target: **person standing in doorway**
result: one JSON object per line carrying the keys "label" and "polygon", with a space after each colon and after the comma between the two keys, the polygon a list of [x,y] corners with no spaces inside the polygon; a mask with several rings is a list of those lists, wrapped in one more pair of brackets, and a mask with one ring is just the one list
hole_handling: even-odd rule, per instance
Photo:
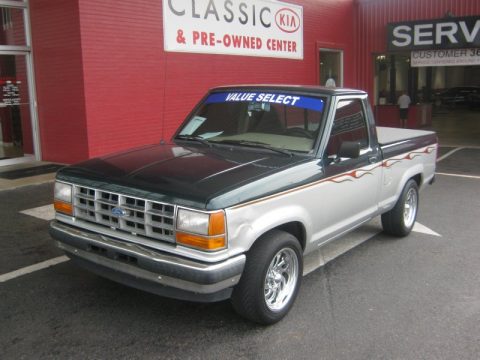
{"label": "person standing in doorway", "polygon": [[398,99],[397,103],[399,106],[400,119],[401,123],[401,127],[406,128],[407,126],[408,113],[409,107],[411,103],[411,100],[406,91],[403,91],[401,96]]}
{"label": "person standing in doorway", "polygon": [[330,76],[327,80],[325,84],[326,88],[327,87],[333,88],[337,86],[336,85],[335,78],[332,76]]}

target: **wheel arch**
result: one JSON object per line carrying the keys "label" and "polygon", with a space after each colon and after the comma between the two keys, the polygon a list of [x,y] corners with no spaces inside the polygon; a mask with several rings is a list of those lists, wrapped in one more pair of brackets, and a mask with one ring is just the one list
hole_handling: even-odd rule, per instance
{"label": "wheel arch", "polygon": [[293,219],[285,219],[281,222],[270,223],[269,226],[264,228],[263,231],[256,233],[255,238],[250,247],[250,248],[254,246],[254,244],[266,235],[274,231],[279,230],[290,234],[295,237],[298,241],[301,247],[304,252],[307,245],[307,230],[306,225],[303,221],[308,221],[308,219],[301,219],[295,218]]}
{"label": "wheel arch", "polygon": [[423,183],[423,177],[422,173],[419,173],[415,175],[410,178],[411,179],[412,179],[416,182],[418,187],[420,188]]}
{"label": "wheel arch", "polygon": [[288,233],[297,239],[301,247],[302,251],[304,251],[306,246],[306,230],[305,226],[302,222],[298,221],[290,221],[285,223],[277,225],[267,229],[261,233],[257,234],[256,239],[252,243],[249,250],[259,241],[267,235],[278,230]]}
{"label": "wheel arch", "polygon": [[409,180],[412,179],[416,182],[420,190],[421,187],[422,189],[424,178],[424,168],[422,164],[418,164],[406,170],[398,184],[398,185],[395,193],[396,195],[397,200],[401,193],[402,193],[403,189]]}
{"label": "wheel arch", "polygon": [[301,206],[288,204],[290,205],[266,209],[266,208],[235,209],[227,214],[229,216],[228,227],[230,232],[229,237],[234,245],[235,251],[246,252],[265,235],[275,230],[280,230],[290,234],[297,239],[303,252],[308,247],[309,231],[314,220],[305,208]]}
{"label": "wheel arch", "polygon": [[298,240],[303,251],[304,249],[305,251],[306,243],[306,230],[304,224],[298,221],[293,221],[281,225],[275,228],[276,229],[284,231],[291,234],[293,236]]}

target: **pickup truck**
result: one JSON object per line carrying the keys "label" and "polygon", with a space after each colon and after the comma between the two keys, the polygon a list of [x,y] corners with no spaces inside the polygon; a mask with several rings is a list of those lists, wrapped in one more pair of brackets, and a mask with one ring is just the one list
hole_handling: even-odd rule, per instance
{"label": "pickup truck", "polygon": [[184,121],[171,140],[89,160],[57,171],[54,193],[56,219],[50,223],[50,234],[70,258],[83,267],[112,280],[164,296],[190,301],[211,302],[231,299],[234,309],[241,315],[259,324],[272,324],[283,318],[291,308],[299,291],[306,259],[313,259],[324,245],[380,215],[384,232],[399,237],[408,236],[416,221],[420,191],[434,180],[437,151],[437,138],[434,132],[426,131],[376,127],[366,93],[358,90],[301,86],[245,85],[211,89]]}

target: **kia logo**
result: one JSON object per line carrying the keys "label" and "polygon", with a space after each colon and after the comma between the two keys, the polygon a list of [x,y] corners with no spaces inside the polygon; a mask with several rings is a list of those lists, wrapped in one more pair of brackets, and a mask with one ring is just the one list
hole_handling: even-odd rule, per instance
{"label": "kia logo", "polygon": [[119,207],[116,207],[112,208],[111,212],[114,216],[119,217],[125,217],[129,216],[129,211],[125,209]]}
{"label": "kia logo", "polygon": [[291,33],[295,32],[300,28],[300,24],[301,20],[297,13],[291,9],[287,8],[279,9],[275,15],[275,21],[279,29],[287,33]]}

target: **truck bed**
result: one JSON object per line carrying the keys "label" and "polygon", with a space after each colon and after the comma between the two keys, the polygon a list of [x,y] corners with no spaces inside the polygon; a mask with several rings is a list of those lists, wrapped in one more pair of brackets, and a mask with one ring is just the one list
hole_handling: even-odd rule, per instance
{"label": "truck bed", "polygon": [[413,138],[436,134],[432,131],[420,130],[386,127],[376,127],[377,131],[378,141],[380,146],[384,146],[410,140]]}

